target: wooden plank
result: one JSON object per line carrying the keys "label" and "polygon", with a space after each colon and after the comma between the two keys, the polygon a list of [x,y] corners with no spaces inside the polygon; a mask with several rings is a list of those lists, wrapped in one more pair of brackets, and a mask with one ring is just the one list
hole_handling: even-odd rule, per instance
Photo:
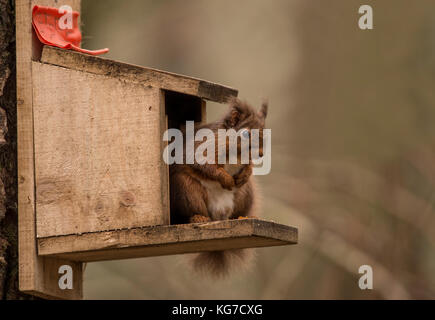
{"label": "wooden plank", "polygon": [[179,254],[227,249],[288,245],[298,243],[298,232],[296,228],[258,219],[244,219],[242,220],[234,220],[220,221],[202,224],[197,224],[162,226],[122,230],[55,237],[43,238],[38,239],[38,246],[39,254],[46,256],[52,256],[87,262],[96,261]]}
{"label": "wooden plank", "polygon": [[42,53],[41,62],[76,70],[83,71],[95,74],[108,76],[168,90],[196,96],[205,99],[221,103],[225,102],[231,97],[235,97],[239,94],[236,89],[194,78],[163,71],[133,65],[107,59],[100,57],[92,56],[72,51],[63,50],[58,48],[45,46]]}
{"label": "wooden plank", "polygon": [[34,107],[34,128],[36,193],[37,237],[45,237],[148,226],[169,224],[169,210],[167,188],[168,182],[166,165],[162,164],[162,140],[163,132],[166,128],[161,89],[94,74],[33,62]]}
{"label": "wooden plank", "polygon": [[[162,212],[164,219],[164,225],[170,225],[170,188],[169,167],[170,166],[163,161],[160,161],[161,179],[161,184],[160,182],[161,190]],[[163,137],[164,132],[168,130],[168,117],[166,113],[165,96],[165,92],[162,90],[160,90],[159,95],[160,95],[159,99],[160,105],[159,104],[160,112],[160,137]],[[163,158],[163,153],[168,145],[168,142],[160,138],[160,154]]]}
{"label": "wooden plank", "polygon": [[[36,275],[38,283],[33,289],[21,290],[27,293],[41,298],[48,299],[57,300],[61,299],[66,300],[79,300],[83,298],[83,275],[84,271],[82,262],[72,261],[70,259],[38,257],[39,265]],[[59,280],[62,274],[59,274],[59,268],[66,265],[72,267],[73,284],[72,289],[61,289],[59,286]]]}
{"label": "wooden plank", "polygon": [[[34,150],[33,141],[33,114],[32,67],[33,44],[37,43],[36,37],[32,34],[31,17],[31,10],[35,4],[51,6],[60,6],[67,3],[75,10],[80,10],[80,0],[59,1],[51,0],[32,1],[28,0],[16,0],[16,33],[17,79],[17,117],[18,171],[18,225],[19,255],[19,289],[24,292],[46,298],[75,299],[82,299],[82,264],[75,262],[37,256],[35,218]],[[72,266],[74,283],[73,290],[61,290],[58,285],[59,276],[58,271],[59,267],[66,264]]]}

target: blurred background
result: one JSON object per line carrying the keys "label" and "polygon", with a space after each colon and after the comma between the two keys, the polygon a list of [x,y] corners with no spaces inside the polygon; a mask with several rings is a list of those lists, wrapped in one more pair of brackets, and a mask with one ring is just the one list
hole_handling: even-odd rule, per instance
{"label": "blurred background", "polygon": [[[270,111],[267,125],[272,129],[272,173],[259,179],[263,192],[263,218],[299,227],[300,243],[296,246],[258,249],[257,265],[251,271],[220,281],[199,278],[185,265],[183,256],[177,256],[87,264],[84,298],[94,299],[380,299],[435,298],[435,90],[435,1],[387,0],[380,1],[322,0],[82,0],[83,47],[88,49],[111,48],[108,58],[206,79],[239,89],[239,96],[258,107],[263,97],[270,98]],[[361,31],[358,27],[358,8],[364,4],[372,5],[374,12],[374,30]],[[365,264],[372,266],[374,273],[374,290],[360,290],[358,268]],[[213,121],[226,111],[225,105],[208,103],[208,120]]]}

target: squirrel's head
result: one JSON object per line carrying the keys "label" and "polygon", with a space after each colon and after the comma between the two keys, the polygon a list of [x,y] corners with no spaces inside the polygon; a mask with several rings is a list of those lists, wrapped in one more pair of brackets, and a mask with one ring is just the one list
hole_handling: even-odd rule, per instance
{"label": "squirrel's head", "polygon": [[223,123],[226,129],[233,129],[237,131],[245,128],[250,129],[264,129],[265,125],[265,120],[267,116],[268,108],[268,103],[264,102],[258,112],[247,103],[236,98],[234,98],[229,101],[229,109],[228,113],[224,117]]}
{"label": "squirrel's head", "polygon": [[[268,111],[268,104],[265,100],[258,112],[247,103],[236,98],[234,98],[229,101],[229,110],[223,120],[223,126],[227,129],[233,129],[237,132],[240,132],[241,139],[251,139],[251,130],[258,129],[259,132],[258,143],[250,143],[250,148],[258,148],[258,154],[261,158],[263,155],[263,130],[265,127],[265,122]],[[241,143],[240,139],[238,139],[238,148],[240,152]]]}

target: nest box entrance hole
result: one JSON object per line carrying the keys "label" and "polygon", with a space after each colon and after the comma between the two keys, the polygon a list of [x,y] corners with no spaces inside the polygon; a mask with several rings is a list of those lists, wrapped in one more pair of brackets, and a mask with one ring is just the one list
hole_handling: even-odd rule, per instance
{"label": "nest box entrance hole", "polygon": [[186,121],[193,121],[196,123],[202,123],[206,122],[206,102],[198,97],[180,93],[171,91],[164,91],[165,103],[165,109],[168,120],[168,128],[171,129],[172,128],[181,129],[182,126],[186,124]]}
{"label": "nest box entrance hole", "polygon": [[[206,102],[201,98],[194,96],[171,91],[164,90],[165,111],[167,119],[167,125],[168,129],[182,129],[186,125],[186,121],[193,121],[197,124],[201,124],[206,122]],[[171,193],[175,192],[174,188],[171,184],[169,179],[169,192]],[[171,224],[178,224],[179,222],[171,216]]]}

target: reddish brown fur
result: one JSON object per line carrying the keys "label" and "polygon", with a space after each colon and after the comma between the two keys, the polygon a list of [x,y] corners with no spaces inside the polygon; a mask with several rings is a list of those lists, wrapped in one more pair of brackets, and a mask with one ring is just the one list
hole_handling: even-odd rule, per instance
{"label": "reddish brown fur", "polygon": [[[232,212],[229,213],[228,218],[235,219],[254,216],[254,208],[258,201],[258,196],[252,177],[252,164],[243,165],[239,172],[233,175],[226,171],[223,164],[207,164],[202,165],[195,163],[191,165],[185,164],[180,165],[176,164],[170,167],[171,194],[171,217],[172,223],[201,223],[214,220],[209,211],[209,193],[200,181],[217,181],[224,190],[234,190],[234,198]],[[257,112],[247,104],[237,99],[230,101],[229,112],[219,121],[199,126],[194,130],[205,128],[211,129],[217,138],[218,129],[233,129],[237,131],[246,128],[250,130],[255,129],[260,129],[260,139],[259,152],[262,157],[262,129],[264,129],[267,112],[267,103],[263,104],[261,111]],[[195,269],[217,276],[221,276],[227,274],[233,265],[246,260],[250,257],[249,250],[231,250],[220,252],[208,252],[197,255],[193,263]],[[240,139],[238,139],[238,159],[240,164]],[[215,150],[216,163],[218,162],[218,147],[216,143]],[[226,143],[228,158],[229,139]],[[201,143],[195,143],[195,148]]]}
{"label": "reddish brown fur", "polygon": [[[196,215],[201,215],[210,218],[207,208],[207,192],[201,184],[200,179],[210,180],[219,182],[224,189],[231,190],[236,187],[235,200],[236,208],[231,217],[236,219],[240,216],[250,216],[250,210],[254,195],[250,181],[252,174],[252,164],[245,165],[240,172],[232,176],[224,169],[224,165],[220,164],[208,164],[202,165],[196,163],[191,165],[185,164],[180,165],[175,164],[170,167],[171,189],[171,219],[173,223],[189,223],[191,218]],[[254,129],[260,129],[260,155],[262,155],[262,130],[265,125],[265,119],[267,115],[267,105],[265,102],[260,111],[256,112],[253,108],[246,103],[234,98],[229,105],[229,111],[222,119],[215,122],[199,126],[195,130],[206,128],[211,129],[217,137],[217,133],[219,129],[233,129],[237,131],[243,128]],[[215,158],[217,163],[218,158],[218,148],[216,144],[216,153]],[[240,151],[240,141],[239,139],[238,146]],[[199,143],[195,143],[195,151],[197,146]],[[238,155],[240,160],[240,152]]]}

